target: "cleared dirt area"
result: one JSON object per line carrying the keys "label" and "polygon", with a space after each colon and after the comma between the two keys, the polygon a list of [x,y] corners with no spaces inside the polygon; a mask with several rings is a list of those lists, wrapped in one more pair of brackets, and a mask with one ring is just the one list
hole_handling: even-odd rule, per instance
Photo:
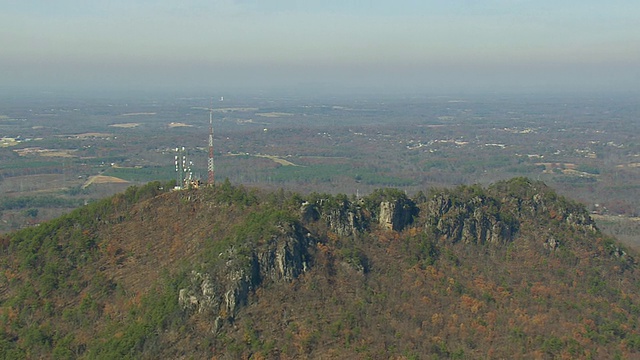
{"label": "cleared dirt area", "polygon": [[638,162],[634,163],[626,164],[617,165],[616,168],[640,168],[640,163],[636,163]]}
{"label": "cleared dirt area", "polygon": [[119,115],[122,116],[144,116],[155,115],[158,113],[154,112],[136,112],[132,113],[126,113]]}
{"label": "cleared dirt area", "polygon": [[234,154],[232,153],[227,155],[232,156],[250,156],[257,157],[266,158],[275,162],[283,166],[300,166],[282,158],[276,156],[260,154],[248,155],[250,154]]}
{"label": "cleared dirt area", "polygon": [[61,157],[66,158],[75,157],[76,149],[67,149],[69,150],[61,149],[55,149],[57,150],[38,148],[40,147],[34,147],[32,148],[26,148],[14,150],[18,155],[23,156],[32,155],[36,155],[44,157]]}
{"label": "cleared dirt area", "polygon": [[193,125],[189,125],[184,123],[172,122],[168,124],[168,127],[172,128],[181,127],[193,127]]}
{"label": "cleared dirt area", "polygon": [[19,143],[16,139],[12,138],[1,138],[0,141],[0,147],[8,147],[17,145]]}
{"label": "cleared dirt area", "polygon": [[289,161],[275,156],[267,155],[256,155],[257,157],[261,157],[269,159],[281,165],[286,166],[299,166]]}
{"label": "cleared dirt area", "polygon": [[140,123],[122,123],[118,124],[113,124],[109,125],[110,127],[123,128],[135,128],[141,125]]}
{"label": "cleared dirt area", "polygon": [[85,183],[82,187],[82,188],[86,188],[92,184],[96,184],[117,183],[128,183],[128,181],[116,177],[108,176],[98,175],[96,176],[91,176]]}

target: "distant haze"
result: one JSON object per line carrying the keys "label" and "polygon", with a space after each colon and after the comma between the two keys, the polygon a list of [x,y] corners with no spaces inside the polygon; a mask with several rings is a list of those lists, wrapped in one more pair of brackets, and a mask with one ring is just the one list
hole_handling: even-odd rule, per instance
{"label": "distant haze", "polygon": [[447,92],[468,91],[638,91],[640,87],[640,2],[636,0],[584,1],[514,0],[388,1],[200,0],[119,0],[96,2],[73,0],[49,1],[18,1],[0,0],[0,47],[1,89],[78,90],[106,89],[139,90],[202,90],[288,88]]}

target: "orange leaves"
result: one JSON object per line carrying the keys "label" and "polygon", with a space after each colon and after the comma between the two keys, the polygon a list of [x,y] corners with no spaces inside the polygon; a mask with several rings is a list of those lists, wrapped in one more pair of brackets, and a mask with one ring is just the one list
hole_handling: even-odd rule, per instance
{"label": "orange leaves", "polygon": [[10,323],[17,320],[18,316],[18,312],[12,307],[8,306],[10,307],[4,307],[1,312],[6,318],[7,319],[6,323]]}
{"label": "orange leaves", "polygon": [[180,250],[184,248],[184,237],[182,236],[174,236],[171,242],[171,246],[169,250],[169,253],[173,255],[174,254],[178,253]]}
{"label": "orange leaves", "polygon": [[484,304],[483,302],[477,299],[471,297],[465,294],[466,295],[461,295],[460,302],[463,308],[469,310],[472,314],[476,314],[479,310],[483,308]]}
{"label": "orange leaves", "polygon": [[127,301],[127,305],[128,307],[139,306],[141,302],[144,295],[144,294],[140,292],[135,292]]}
{"label": "orange leaves", "polygon": [[446,292],[447,294],[451,294],[454,286],[456,283],[454,278],[449,277],[447,281],[448,283],[448,287],[447,285]]}
{"label": "orange leaves", "polygon": [[511,292],[507,289],[501,286],[498,286],[496,289],[496,293],[497,297],[501,300],[505,300],[511,297],[512,296]]}
{"label": "orange leaves", "polygon": [[541,283],[542,282],[535,282],[537,283],[533,284],[530,290],[531,294],[532,297],[537,298],[548,298],[554,296],[556,293],[553,288],[550,287]]}
{"label": "orange leaves", "polygon": [[16,277],[18,273],[16,272],[11,271],[10,267],[9,269],[8,267],[4,272],[4,276],[5,276],[7,281],[10,281]]}
{"label": "orange leaves", "polygon": [[418,228],[416,227],[412,227],[414,228],[411,228],[406,231],[410,237],[416,237],[419,233],[420,232]]}
{"label": "orange leaves", "polygon": [[477,276],[473,281],[474,284],[476,288],[482,292],[492,291],[492,286],[488,284],[487,283],[483,276]]}
{"label": "orange leaves", "polygon": [[336,234],[330,231],[328,231],[327,234],[327,238],[329,243],[334,244],[338,242],[339,240],[339,236]]}
{"label": "orange leaves", "polygon": [[483,299],[491,298],[491,300],[504,300],[508,299],[512,295],[510,291],[501,286],[497,286],[494,282],[488,281],[482,276],[477,276],[473,281],[474,286],[477,291],[482,294]]}
{"label": "orange leaves", "polygon": [[221,306],[219,310],[218,316],[223,319],[227,319],[228,315],[227,310],[225,306]]}
{"label": "orange leaves", "polygon": [[[530,321],[530,317],[524,309],[522,309],[518,308],[514,310],[515,319],[511,318],[509,321],[510,326],[513,326],[517,324],[517,323],[524,324],[528,323]],[[512,323],[512,320],[514,320],[514,323]]]}
{"label": "orange leaves", "polygon": [[442,327],[444,324],[444,317],[442,314],[438,313],[434,313],[431,317],[431,325],[434,327]]}
{"label": "orange leaves", "polygon": [[316,246],[319,252],[317,259],[317,264],[322,268],[327,269],[329,274],[332,274],[336,271],[333,269],[334,255],[334,248],[330,245],[325,244],[318,242]]}
{"label": "orange leaves", "polygon": [[118,253],[122,251],[117,245],[116,242],[114,242],[108,241],[103,247],[108,257],[114,257],[119,254]]}
{"label": "orange leaves", "polygon": [[257,360],[264,360],[266,359],[264,355],[263,355],[259,352],[256,353],[251,356],[252,359]]}
{"label": "orange leaves", "polygon": [[550,321],[549,316],[548,314],[544,313],[540,313],[533,315],[531,319],[531,323],[537,326],[543,327]]}
{"label": "orange leaves", "polygon": [[491,311],[487,313],[485,317],[486,320],[489,325],[493,326],[497,323],[496,322],[498,315],[496,311]]}
{"label": "orange leaves", "polygon": [[324,255],[327,255],[331,253],[332,252],[332,248],[329,246],[325,244],[318,242],[316,245],[316,246],[320,252]]}
{"label": "orange leaves", "polygon": [[[418,277],[417,276],[413,283],[413,286],[416,288],[422,288],[425,284],[422,278]],[[407,275],[406,273],[405,276]]]}
{"label": "orange leaves", "polygon": [[424,271],[424,273],[432,279],[434,283],[436,283],[440,282],[443,278],[445,276],[443,272],[433,266],[429,265]]}
{"label": "orange leaves", "polygon": [[103,311],[103,315],[108,317],[111,318],[116,318],[119,311],[118,306],[111,302],[105,302],[104,304]]}
{"label": "orange leaves", "polygon": [[377,232],[378,240],[382,243],[388,243],[395,242],[399,241],[400,237],[400,233],[399,233],[395,231],[383,231],[381,232]]}
{"label": "orange leaves", "polygon": [[586,318],[581,322],[583,323],[584,331],[585,332],[595,331],[596,329],[596,325],[593,319]]}

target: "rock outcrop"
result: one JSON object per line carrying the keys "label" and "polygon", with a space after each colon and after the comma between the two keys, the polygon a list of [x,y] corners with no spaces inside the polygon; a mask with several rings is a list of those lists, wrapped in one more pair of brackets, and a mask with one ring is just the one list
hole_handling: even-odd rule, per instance
{"label": "rock outcrop", "polygon": [[597,230],[594,222],[584,207],[573,202],[569,202],[565,199],[561,197],[557,197],[555,193],[551,194],[547,194],[541,192],[534,194],[531,198],[524,201],[525,205],[529,207],[529,211],[533,214],[540,213],[544,213],[553,219],[563,221],[575,228],[581,228],[593,232]]}
{"label": "rock outcrop", "polygon": [[378,217],[378,221],[381,226],[389,230],[400,231],[413,222],[413,216],[417,214],[417,209],[413,201],[407,198],[399,198],[389,201],[382,201],[380,204],[380,209]]}
{"label": "rock outcrop", "polygon": [[309,203],[302,204],[301,212],[303,221],[310,222],[320,220],[324,221],[332,232],[339,236],[348,237],[353,236],[367,229],[369,224],[369,220],[361,204],[352,202],[343,196],[337,198],[329,195],[324,198],[321,198]]}
{"label": "rock outcrop", "polygon": [[209,274],[192,271],[190,278],[191,283],[189,289],[181,289],[179,292],[179,304],[186,309],[194,310],[200,313],[219,305],[218,299],[215,296],[215,291],[211,277]]}
{"label": "rock outcrop", "polygon": [[192,271],[190,278],[190,286],[180,290],[178,296],[180,306],[187,311],[196,312],[211,312],[216,318],[214,331],[218,330],[225,320],[232,321],[239,308],[247,303],[250,293],[263,283],[269,281],[275,282],[292,281],[308,269],[310,257],[308,249],[310,245],[315,243],[308,232],[298,224],[293,222],[279,225],[277,233],[261,245],[253,249],[242,246],[231,246],[224,252],[219,254],[219,261],[207,272]]}
{"label": "rock outcrop", "polygon": [[558,249],[560,245],[560,243],[556,238],[552,237],[550,237],[545,241],[543,245],[545,249],[552,251],[554,251]]}
{"label": "rock outcrop", "polygon": [[[477,186],[461,187],[454,192],[445,191],[437,193],[426,203],[427,217],[426,226],[428,231],[453,242],[474,243],[502,243],[511,241],[518,230],[522,219],[543,223],[549,220],[566,223],[573,228],[583,231],[596,232],[597,228],[584,206],[566,199],[558,195],[543,183],[523,178],[516,178],[511,180],[497,183],[485,190]],[[553,242],[544,245],[550,249],[556,249],[560,244]]]}
{"label": "rock outcrop", "polygon": [[[319,230],[319,239],[331,232],[340,237],[349,237],[365,233],[374,223],[390,231],[402,231],[417,219],[426,233],[451,243],[499,245],[512,241],[519,230],[522,222],[537,222],[541,225],[565,223],[579,230],[597,230],[583,206],[563,199],[540,183],[517,179],[509,182],[498,183],[495,188],[485,190],[477,186],[461,187],[455,191],[437,191],[418,206],[402,192],[390,190],[378,191],[362,199],[350,199],[345,196],[318,196],[301,204],[299,215],[303,223],[290,218],[285,221],[266,221],[261,214],[246,223],[268,227],[268,231],[256,235],[252,232],[237,232],[241,236],[227,245],[211,263],[191,273],[190,285],[179,292],[179,303],[186,310],[199,313],[210,312],[216,318],[214,331],[228,321],[233,321],[240,307],[247,303],[251,292],[266,282],[291,282],[307,270],[311,263],[310,248],[318,242],[302,224],[306,224],[311,229]],[[343,249],[344,264],[356,270],[356,273],[365,274],[369,266],[366,257],[354,250]],[[546,250],[555,251],[564,244],[550,236],[543,245]],[[616,256],[625,257],[624,251],[612,251]]]}
{"label": "rock outcrop", "polygon": [[322,217],[327,223],[330,229],[338,235],[346,237],[352,236],[368,228],[368,222],[360,209],[351,209],[348,207],[335,209],[330,209],[322,213]]}
{"label": "rock outcrop", "polygon": [[316,220],[320,219],[324,220],[331,231],[340,236],[352,236],[368,230],[372,224],[378,223],[383,228],[395,231],[401,231],[413,222],[419,210],[413,201],[402,192],[390,190],[375,192],[364,199],[350,200],[343,196],[334,197],[328,196],[317,200],[313,203],[305,203],[302,207],[302,215],[303,221]]}
{"label": "rock outcrop", "polygon": [[490,189],[501,197],[501,202],[510,207],[516,216],[532,219],[539,218],[552,219],[558,221],[564,222],[574,228],[594,232],[598,231],[595,223],[584,206],[560,196],[541,181],[534,181],[524,178],[515,178],[510,180],[494,184]]}
{"label": "rock outcrop", "polygon": [[257,274],[260,278],[260,282],[265,280],[276,281],[292,281],[308,269],[309,257],[308,248],[312,243],[312,239],[310,234],[298,224],[288,224],[281,228],[281,235],[276,238],[272,238],[264,247],[255,253],[256,266],[259,268]]}
{"label": "rock outcrop", "polygon": [[518,227],[517,223],[513,219],[507,218],[500,211],[500,204],[493,199],[480,196],[476,196],[466,200],[454,197],[445,193],[434,196],[426,205],[428,219],[426,223],[427,231],[433,233],[437,236],[443,237],[452,242],[475,243],[481,244],[490,243],[496,244],[506,242],[511,240]]}

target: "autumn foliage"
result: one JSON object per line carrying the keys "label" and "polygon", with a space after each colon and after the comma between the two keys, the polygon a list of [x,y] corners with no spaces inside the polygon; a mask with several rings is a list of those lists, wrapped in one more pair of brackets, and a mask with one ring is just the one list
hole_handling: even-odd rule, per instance
{"label": "autumn foliage", "polygon": [[[492,213],[517,225],[518,231],[505,243],[456,243],[427,231],[429,197],[424,195],[415,201],[420,210],[409,227],[400,232],[383,229],[371,221],[366,229],[344,238],[331,231],[322,217],[302,220],[299,206],[309,198],[285,192],[267,193],[222,183],[219,187],[166,193],[157,183],[94,204],[47,224],[0,238],[0,354],[6,358],[226,358],[250,359],[344,358],[403,359],[444,358],[462,359],[493,358],[526,359],[629,358],[640,357],[640,274],[634,253],[596,230],[585,219],[568,222],[584,212],[580,205],[556,195],[542,184],[518,178],[486,189],[478,187],[449,190],[460,203],[492,204]],[[208,263],[219,261],[225,249],[250,243],[259,246],[273,239],[273,228],[289,222],[301,225],[311,238],[308,269],[293,281],[267,282],[251,291],[248,301],[231,321],[215,324],[217,314],[185,311],[178,304],[178,291],[191,282],[192,271],[206,269]]]}

